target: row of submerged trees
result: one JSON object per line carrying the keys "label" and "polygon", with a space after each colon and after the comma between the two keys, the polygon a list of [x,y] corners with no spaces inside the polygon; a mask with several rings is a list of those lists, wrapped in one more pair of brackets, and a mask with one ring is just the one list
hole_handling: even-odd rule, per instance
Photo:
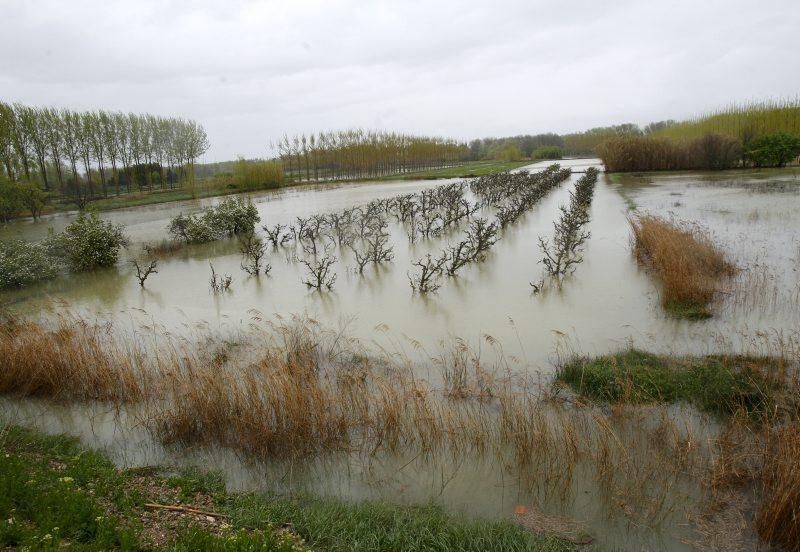
{"label": "row of submerged trees", "polygon": [[292,182],[369,178],[452,166],[466,159],[468,153],[467,146],[452,139],[416,136],[382,131],[367,131],[358,129],[354,130],[285,137],[272,145],[282,163],[287,180]]}
{"label": "row of submerged trees", "polygon": [[173,187],[190,177],[195,160],[208,150],[209,144],[204,128],[193,120],[103,111],[82,112],[44,107],[33,107],[17,103],[12,105],[0,102],[0,177],[12,182],[36,183],[46,192],[72,197],[79,206],[98,196],[106,197],[111,189],[117,194],[127,191]]}

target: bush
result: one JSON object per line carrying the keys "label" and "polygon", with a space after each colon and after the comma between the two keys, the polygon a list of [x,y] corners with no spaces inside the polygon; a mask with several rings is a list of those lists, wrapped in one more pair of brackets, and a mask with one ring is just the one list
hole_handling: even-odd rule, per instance
{"label": "bush", "polygon": [[58,267],[48,255],[47,248],[42,244],[25,242],[20,240],[14,240],[7,242],[0,242],[0,289],[5,289],[25,286],[40,281],[50,279],[56,276],[58,272]]}
{"label": "bush", "polygon": [[168,228],[168,232],[176,238],[184,240],[189,243],[203,243],[216,240],[218,237],[210,226],[206,217],[195,215],[184,215],[181,213],[172,220]]}
{"label": "bush", "polygon": [[257,209],[249,199],[243,198],[226,198],[217,205],[204,209],[201,214],[184,215],[180,214],[171,221],[168,230],[175,238],[182,239],[190,243],[200,243],[217,240],[227,236],[253,233],[256,225],[260,220]]}
{"label": "bush", "polygon": [[67,226],[64,231],[51,239],[51,243],[54,252],[65,259],[71,270],[76,271],[83,271],[103,267],[113,266],[117,262],[120,247],[127,245],[128,241],[123,232],[123,227],[101,219],[96,213],[87,214],[81,213],[76,221]]}
{"label": "bush", "polygon": [[747,160],[758,167],[783,167],[788,162],[796,158],[800,155],[800,137],[785,133],[776,133],[759,137],[748,144],[746,155]]}
{"label": "bush", "polygon": [[553,160],[558,159],[562,159],[562,151],[560,147],[556,146],[544,146],[537,148],[533,151],[532,156],[535,159],[548,159]]}

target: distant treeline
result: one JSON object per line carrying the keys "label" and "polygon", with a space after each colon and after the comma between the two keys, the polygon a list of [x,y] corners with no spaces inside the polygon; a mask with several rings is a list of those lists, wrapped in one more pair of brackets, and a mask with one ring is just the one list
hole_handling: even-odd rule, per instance
{"label": "distant treeline", "polygon": [[290,137],[286,136],[273,147],[282,163],[287,180],[296,182],[336,179],[348,179],[369,178],[450,166],[466,160],[468,153],[467,146],[452,139],[416,136],[380,131],[366,131],[358,129],[338,132],[328,132]]}
{"label": "distant treeline", "polygon": [[594,147],[609,171],[633,171],[695,169],[710,170],[743,167],[780,167],[795,160],[800,154],[800,100],[776,102],[764,102],[734,106],[682,122],[668,121],[653,124],[643,129],[633,126],[628,133],[605,137]]}
{"label": "distant treeline", "polygon": [[96,197],[106,197],[111,190],[119,194],[123,191],[151,189],[157,184],[161,188],[176,186],[187,176],[196,159],[208,150],[209,144],[204,128],[193,120],[103,111],[82,112],[44,107],[32,107],[16,103],[12,105],[0,102],[0,178],[12,183],[38,184],[48,194],[72,197],[79,206]]}

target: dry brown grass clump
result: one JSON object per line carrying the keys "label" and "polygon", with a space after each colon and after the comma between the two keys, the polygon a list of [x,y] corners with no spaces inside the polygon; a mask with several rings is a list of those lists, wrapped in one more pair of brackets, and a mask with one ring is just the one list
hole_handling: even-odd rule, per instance
{"label": "dry brown grass clump", "polygon": [[705,233],[697,228],[648,215],[629,219],[634,239],[634,249],[639,261],[652,268],[662,281],[661,300],[663,306],[677,315],[692,318],[710,317],[709,306],[719,289],[721,280],[735,274],[735,267]]}
{"label": "dry brown grass clump", "polygon": [[776,430],[772,438],[766,454],[763,472],[763,487],[761,504],[756,523],[759,535],[768,542],[784,546],[788,550],[800,550],[800,424],[795,423]]}
{"label": "dry brown grass clump", "polygon": [[110,337],[104,333],[102,327],[92,326],[79,319],[61,319],[51,330],[35,323],[5,319],[0,322],[0,394],[15,394],[21,396],[35,396],[64,400],[68,399],[133,400],[141,399],[143,381],[137,366],[137,356],[134,350],[124,355],[110,343]]}

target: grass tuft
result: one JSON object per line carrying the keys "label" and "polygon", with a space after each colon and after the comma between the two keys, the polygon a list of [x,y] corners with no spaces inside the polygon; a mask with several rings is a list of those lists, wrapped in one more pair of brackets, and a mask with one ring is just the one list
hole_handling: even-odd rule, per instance
{"label": "grass tuft", "polygon": [[661,302],[665,309],[676,317],[692,319],[703,319],[711,316],[710,305],[719,289],[722,280],[733,275],[736,269],[705,233],[696,228],[648,215],[629,219],[633,235],[633,247],[638,260],[653,270],[661,280]]}
{"label": "grass tuft", "polygon": [[684,402],[692,404],[702,411],[722,415],[731,415],[743,409],[749,416],[764,416],[774,409],[782,366],[773,359],[742,356],[715,356],[679,358],[660,356],[634,349],[619,353],[588,359],[577,359],[560,366],[557,378],[566,383],[578,393],[599,401],[635,403],[661,402],[666,403]]}

